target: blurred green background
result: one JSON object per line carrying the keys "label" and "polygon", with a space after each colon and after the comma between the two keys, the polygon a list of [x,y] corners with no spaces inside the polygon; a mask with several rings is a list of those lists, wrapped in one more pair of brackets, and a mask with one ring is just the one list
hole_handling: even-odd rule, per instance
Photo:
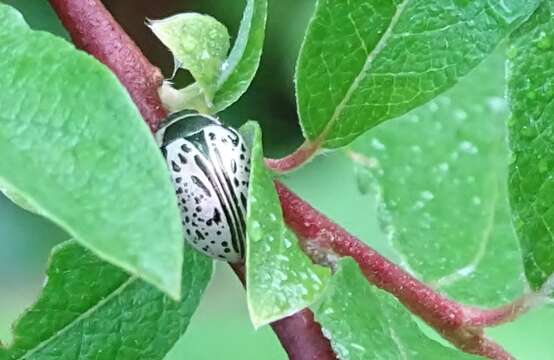
{"label": "blurred green background", "polygon": [[[297,124],[293,81],[294,65],[304,30],[314,5],[314,1],[281,0],[271,2],[266,45],[260,70],[249,92],[221,117],[237,125],[249,119],[259,120],[263,128],[267,155],[278,157],[292,150],[301,142],[301,134]],[[248,319],[244,291],[226,264],[218,263],[216,274],[186,335],[169,355],[167,359],[285,359],[286,355],[268,327],[255,331]],[[34,299],[40,290],[50,248],[55,244],[68,238],[64,232],[41,218],[22,210],[0,196],[0,307],[0,340],[9,342],[10,324]],[[393,256],[384,235],[378,228],[374,197],[358,195],[352,166],[344,155],[340,152],[320,157],[304,168],[285,178],[285,182],[316,207],[350,231],[385,254]],[[144,25],[145,18],[160,18],[181,11],[195,11],[213,15],[228,26],[231,34],[236,33],[244,1],[200,0],[130,0],[126,1],[106,0],[106,4],[151,60],[163,69],[165,74],[171,74],[172,59],[166,49],[155,40]],[[554,349],[549,342],[554,332],[554,307],[534,311],[512,323],[490,330],[490,334],[519,359],[534,360],[554,360]],[[46,1],[14,0],[5,2],[18,8],[33,27],[67,37]],[[175,81],[184,83],[189,80],[186,74],[180,74]]]}

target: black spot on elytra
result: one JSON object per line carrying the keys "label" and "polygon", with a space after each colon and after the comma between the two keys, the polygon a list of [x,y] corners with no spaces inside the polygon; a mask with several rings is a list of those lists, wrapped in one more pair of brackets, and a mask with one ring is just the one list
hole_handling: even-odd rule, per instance
{"label": "black spot on elytra", "polygon": [[234,181],[233,179],[235,187],[239,187],[240,184],[238,179],[236,178],[234,178]]}
{"label": "black spot on elytra", "polygon": [[222,234],[221,231],[218,230],[216,233],[218,236]]}
{"label": "black spot on elytra", "polygon": [[175,182],[179,184],[180,182],[181,184],[182,178],[181,177],[177,177],[175,180]]}
{"label": "black spot on elytra", "polygon": [[179,153],[178,155],[179,159],[180,160],[182,164],[187,164],[188,160],[186,158],[183,154]]}
{"label": "black spot on elytra", "polygon": [[244,144],[241,144],[241,150],[243,153],[246,152],[246,148],[245,148]]}
{"label": "black spot on elytra", "polygon": [[245,155],[243,154],[241,154],[240,157],[241,160],[245,160]]}
{"label": "black spot on elytra", "polygon": [[235,160],[232,160],[231,163],[231,167],[233,174],[236,174],[237,170],[237,165]]}
{"label": "black spot on elytra", "polygon": [[209,246],[207,245],[202,248],[202,250],[206,252],[209,250]]}
{"label": "black spot on elytra", "polygon": [[221,214],[217,208],[215,208],[214,211],[212,219],[215,224],[220,224],[221,222]]}
{"label": "black spot on elytra", "polygon": [[181,147],[181,148],[185,153],[189,153],[191,150],[191,149],[187,144],[183,144]]}
{"label": "black spot on elytra", "polygon": [[183,193],[183,189],[180,187],[178,187],[176,191],[177,194],[182,194]]}
{"label": "black spot on elytra", "polygon": [[234,133],[232,133],[228,135],[229,140],[230,139],[234,146],[237,146],[239,141],[239,140],[238,136]]}
{"label": "black spot on elytra", "polygon": [[205,239],[204,235],[198,230],[195,230],[195,235],[196,235],[198,239],[203,240]]}
{"label": "black spot on elytra", "polygon": [[240,195],[241,202],[244,208],[248,207],[247,206],[247,200],[244,194],[244,193],[241,192]]}
{"label": "black spot on elytra", "polygon": [[171,164],[173,171],[177,172],[181,171],[181,169],[178,164],[173,161],[171,161]]}
{"label": "black spot on elytra", "polygon": [[229,244],[225,241],[224,241],[220,244],[224,247],[227,247],[228,245]]}
{"label": "black spot on elytra", "polygon": [[216,137],[214,133],[212,132],[211,131],[208,135],[210,140],[215,140],[215,136]]}
{"label": "black spot on elytra", "polygon": [[230,249],[229,248],[225,248],[224,251],[225,253],[229,253],[230,251]]}
{"label": "black spot on elytra", "polygon": [[187,236],[188,234],[190,237],[191,233],[190,229],[186,229]]}
{"label": "black spot on elytra", "polygon": [[199,206],[198,205],[195,209],[196,212],[201,212],[202,210],[203,209]]}
{"label": "black spot on elytra", "polygon": [[185,223],[189,223],[190,222],[190,218],[187,216],[186,215],[184,221],[185,219]]}
{"label": "black spot on elytra", "polygon": [[[238,239],[240,235],[239,230],[236,226],[238,222],[235,218],[234,220],[234,215],[223,203],[225,196],[217,192],[215,193],[221,205],[221,208],[229,226],[229,231],[232,239]],[[218,184],[222,181],[210,171],[206,163],[198,154],[193,157],[195,163],[202,172],[206,175],[210,182],[212,186],[212,188],[216,188]],[[233,247],[238,250],[238,243],[236,243],[236,240],[233,240]]]}

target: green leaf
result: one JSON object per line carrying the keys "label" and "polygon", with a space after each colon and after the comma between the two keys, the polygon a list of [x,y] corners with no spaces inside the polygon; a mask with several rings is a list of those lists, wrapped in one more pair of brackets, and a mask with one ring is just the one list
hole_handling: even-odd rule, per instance
{"label": "green leaf", "polygon": [[329,269],[310,263],[310,259],[303,253],[293,232],[288,229],[284,223],[278,196],[274,187],[272,176],[265,166],[260,128],[256,123],[250,122],[242,127],[241,131],[252,151],[250,184],[248,197],[246,273],[248,306],[252,323],[258,327],[292,314],[310,305],[321,295],[330,276]]}
{"label": "green leaf", "polygon": [[296,87],[301,123],[306,139],[327,148],[336,148],[346,145],[365,131],[386,120],[399,116],[431,99],[453,85],[493,51],[497,44],[531,14],[538,4],[538,0],[485,1],[417,0],[386,1],[370,0],[335,1],[320,0],[308,29],[297,66]]}
{"label": "green leaf", "polygon": [[509,60],[509,74],[508,93],[513,115],[509,123],[510,142],[513,154],[509,179],[510,198],[515,220],[515,225],[522,248],[526,275],[533,288],[538,289],[554,273],[554,209],[552,205],[554,198],[554,78],[554,20],[551,15],[554,10],[554,1],[546,0],[532,17],[511,37],[511,46],[508,52]]}
{"label": "green leaf", "polygon": [[21,32],[4,31],[20,21],[20,18],[9,15],[15,11],[6,6],[0,6],[0,14],[5,20],[0,31],[0,106],[0,183],[2,188],[22,196],[31,207],[63,228],[82,244],[88,247],[101,257],[152,283],[176,298],[179,294],[183,243],[180,215],[174,193],[163,158],[148,129],[128,94],[111,72],[91,57],[74,49],[70,44],[47,33],[28,30]]}
{"label": "green leaf", "polygon": [[22,15],[15,9],[9,6],[0,3],[0,35],[6,35],[13,34],[19,31],[28,31],[29,27],[25,21]]}
{"label": "green leaf", "polygon": [[75,359],[162,359],[186,329],[212,274],[212,261],[187,246],[185,252],[183,269],[181,302],[175,302],[150,285],[99,259],[72,240],[57,246],[53,251],[47,274],[47,282],[38,300],[14,325],[14,342],[7,348],[0,348],[0,360],[29,359],[51,360]]}
{"label": "green leaf", "polygon": [[258,68],[264,42],[267,13],[267,0],[247,0],[237,37],[228,59],[223,63],[223,70],[218,81],[218,89],[214,101],[216,111],[222,111],[240,98],[241,95],[246,91],[254,77]]}
{"label": "green leaf", "polygon": [[222,66],[226,58],[230,45],[229,35],[226,27],[213,17],[195,13],[183,13],[161,20],[151,21],[149,25],[153,32],[172,53],[178,66],[189,71],[203,89],[209,105],[213,99],[221,72]]}
{"label": "green leaf", "polygon": [[398,250],[405,266],[419,277],[460,301],[482,305],[498,305],[506,303],[521,293],[523,288],[521,254],[512,225],[507,193],[508,153],[505,122],[508,116],[507,105],[502,97],[505,88],[504,73],[504,58],[499,52],[450,90],[426,105],[405,116],[381,125],[360,138],[353,144],[351,156],[357,166],[363,168],[379,196],[381,220],[394,248]]}
{"label": "green leaf", "polygon": [[0,192],[7,198],[15,204],[23,209],[36,214],[40,215],[39,211],[34,208],[26,199],[24,195],[19,194],[17,191],[13,191],[6,189],[2,188],[2,186],[0,183]]}
{"label": "green leaf", "polygon": [[312,307],[317,321],[322,325],[324,334],[330,339],[333,348],[341,360],[368,359],[408,359],[413,360],[446,359],[452,360],[463,359],[478,359],[478,357],[462,353],[453,349],[445,347],[425,336],[412,318],[409,312],[389,294],[370,285],[360,272],[356,263],[351,258],[343,258],[339,263],[340,267],[333,277],[322,300],[316,305]]}

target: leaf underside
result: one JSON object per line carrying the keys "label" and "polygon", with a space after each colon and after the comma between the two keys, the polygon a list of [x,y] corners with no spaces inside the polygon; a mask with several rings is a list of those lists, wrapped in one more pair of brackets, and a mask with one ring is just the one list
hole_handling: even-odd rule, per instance
{"label": "leaf underside", "polygon": [[453,88],[429,103],[400,118],[386,123],[372,130],[354,142],[350,156],[358,170],[358,176],[378,194],[381,223],[393,246],[399,253],[405,267],[422,279],[462,302],[491,306],[505,304],[523,292],[521,254],[513,228],[508,200],[507,182],[508,170],[508,149],[505,123],[508,117],[508,108],[503,96],[505,87],[504,72],[504,56],[498,52]]}

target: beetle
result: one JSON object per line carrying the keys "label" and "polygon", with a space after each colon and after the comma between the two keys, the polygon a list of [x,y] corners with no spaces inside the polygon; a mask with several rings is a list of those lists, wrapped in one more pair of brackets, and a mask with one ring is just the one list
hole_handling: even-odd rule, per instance
{"label": "beetle", "polygon": [[243,260],[245,255],[245,244],[247,200],[250,169],[250,152],[242,136],[235,129],[222,125],[216,117],[188,111],[182,111],[169,116],[156,134],[156,139],[166,160],[176,192],[182,216],[182,221],[185,237],[194,248],[213,258],[235,263]]}

